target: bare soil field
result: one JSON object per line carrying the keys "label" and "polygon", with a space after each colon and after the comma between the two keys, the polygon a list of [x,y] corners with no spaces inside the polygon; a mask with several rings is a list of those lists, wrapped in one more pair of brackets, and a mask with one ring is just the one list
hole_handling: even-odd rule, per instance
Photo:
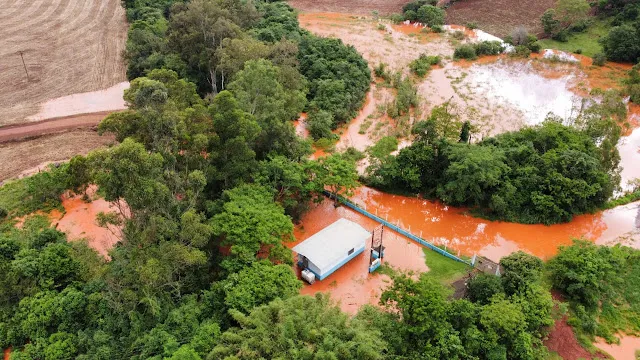
{"label": "bare soil field", "polygon": [[85,155],[89,152],[95,149],[107,146],[115,142],[114,136],[100,136],[93,130],[84,129],[65,133],[45,136],[25,141],[0,144],[0,179],[0,183],[4,180],[11,178],[32,174],[45,169],[48,164],[52,162],[63,161],[67,160],[76,155],[80,154]]}
{"label": "bare soil field", "polygon": [[350,14],[369,15],[374,11],[378,11],[380,15],[385,15],[393,13],[398,13],[402,11],[402,6],[411,1],[409,0],[322,0],[290,0],[288,2],[291,6],[304,12],[336,12]]}
{"label": "bare soil field", "polygon": [[[121,55],[125,45],[128,26],[120,0],[3,0],[0,5],[0,108],[0,126],[24,122],[27,117],[38,112],[41,104],[49,100],[73,94],[104,89],[125,81],[125,65]],[[21,57],[21,51],[28,74],[27,78]]]}
{"label": "bare soil field", "polygon": [[482,30],[499,37],[504,37],[510,34],[516,27],[523,26],[527,28],[530,33],[537,34],[542,33],[542,27],[540,22],[540,18],[545,10],[554,6],[556,0],[530,0],[526,1],[512,0],[461,0],[456,2],[447,9],[447,16],[446,20],[448,24],[455,24],[464,25],[471,22],[475,22]]}

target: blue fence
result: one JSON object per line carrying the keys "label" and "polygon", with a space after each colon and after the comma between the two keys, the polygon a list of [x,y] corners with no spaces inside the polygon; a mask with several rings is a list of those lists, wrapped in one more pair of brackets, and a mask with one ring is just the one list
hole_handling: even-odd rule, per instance
{"label": "blue fence", "polygon": [[[464,260],[419,237],[373,214],[368,212],[349,200],[337,195],[338,201],[350,208],[378,222],[404,236],[438,253],[451,259],[468,265],[473,266],[471,261]],[[331,199],[336,197],[336,196],[325,190],[324,194]]]}

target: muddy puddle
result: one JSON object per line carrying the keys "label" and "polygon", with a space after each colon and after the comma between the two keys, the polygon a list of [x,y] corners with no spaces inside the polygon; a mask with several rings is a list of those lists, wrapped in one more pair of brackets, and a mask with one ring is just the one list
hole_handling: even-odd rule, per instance
{"label": "muddy puddle", "polygon": [[628,336],[621,336],[620,339],[620,344],[608,344],[602,339],[595,343],[595,346],[612,356],[613,359],[618,360],[637,360],[636,351],[640,351],[640,337]]}
{"label": "muddy puddle", "polygon": [[[342,309],[347,312],[354,314],[363,304],[376,304],[382,292],[390,280],[388,276],[377,273],[369,274],[368,269],[371,243],[367,240],[365,251],[323,280],[311,285],[305,285],[301,292],[303,294],[312,295],[318,292],[328,292],[334,300],[339,301]],[[341,218],[346,218],[359,224],[369,231],[377,227],[378,223],[352,210],[342,206],[335,208],[332,201],[327,200],[312,208],[303,218],[301,224],[296,227],[294,233],[296,241],[286,244],[291,248],[310,237]],[[427,271],[423,249],[415,243],[391,231],[385,229],[383,233],[383,244],[386,248],[383,263],[390,265],[397,269],[406,271],[423,272]]]}
{"label": "muddy puddle", "polygon": [[38,113],[27,118],[27,121],[37,121],[74,115],[126,109],[126,104],[123,98],[123,94],[124,90],[129,88],[129,82],[122,82],[107,89],[96,91],[70,95],[50,100],[42,104]]}

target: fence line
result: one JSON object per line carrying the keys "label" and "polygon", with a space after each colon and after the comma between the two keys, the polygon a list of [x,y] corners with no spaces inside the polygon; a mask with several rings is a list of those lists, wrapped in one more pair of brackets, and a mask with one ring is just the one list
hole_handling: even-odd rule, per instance
{"label": "fence line", "polygon": [[451,259],[468,265],[473,266],[472,262],[462,259],[415,235],[399,227],[399,220],[397,226],[388,221],[371,213],[357,205],[357,204],[341,196],[333,194],[325,190],[323,194],[331,199],[336,199],[348,207],[368,217],[369,218],[378,222],[408,238],[438,253]]}

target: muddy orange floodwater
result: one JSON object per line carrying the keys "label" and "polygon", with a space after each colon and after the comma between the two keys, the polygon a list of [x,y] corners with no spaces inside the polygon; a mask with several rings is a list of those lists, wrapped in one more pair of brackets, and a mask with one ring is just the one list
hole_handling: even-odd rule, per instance
{"label": "muddy orange floodwater", "polygon": [[616,360],[633,360],[637,359],[636,355],[636,351],[640,350],[640,338],[631,336],[621,336],[619,345],[613,344],[608,344],[603,340],[599,340],[595,345],[606,352],[610,355]]}
{"label": "muddy orange floodwater", "polygon": [[[549,226],[487,221],[467,214],[464,209],[454,208],[419,198],[387,194],[367,187],[360,187],[351,199],[369,211],[437,245],[445,245],[451,253],[470,257],[474,254],[483,255],[495,261],[516,251],[522,250],[542,258],[553,256],[561,245],[570,245],[573,239],[582,237],[599,243],[610,244],[623,235],[629,233],[633,234],[631,242],[625,244],[640,248],[638,234],[640,202],[623,206],[597,214],[577,216],[569,223]],[[343,311],[355,313],[360,306],[367,303],[376,304],[389,279],[384,275],[368,273],[369,243],[366,251],[325,279],[304,287],[301,293],[310,295],[319,292],[329,292],[334,299],[340,301]],[[291,248],[313,235],[340,218],[346,218],[358,223],[370,231],[379,223],[343,206],[334,209],[333,203],[327,200],[308,211],[295,231],[296,241],[288,244]],[[427,271],[422,246],[388,229],[384,231],[383,243],[386,248],[384,262],[398,269],[419,272]]]}
{"label": "muddy orange floodwater", "polygon": [[[364,304],[376,304],[381,294],[389,280],[388,276],[376,273],[368,274],[370,248],[371,242],[367,241],[365,251],[323,280],[311,285],[306,285],[300,293],[310,295],[320,292],[329,292],[334,300],[339,301],[341,308],[345,311],[353,314]],[[379,223],[343,206],[335,208],[332,201],[326,200],[324,202],[316,206],[304,216],[300,225],[296,227],[295,232],[296,241],[286,244],[291,248],[313,235],[340,218],[345,218],[358,223],[371,232]],[[386,229],[383,233],[383,243],[386,248],[383,262],[392,266],[397,269],[408,271],[423,272],[428,270],[425,261],[423,250],[419,245]]]}
{"label": "muddy orange floodwater", "polygon": [[[463,209],[450,207],[419,198],[387,194],[367,187],[361,187],[351,199],[372,212],[429,241],[438,245],[445,245],[453,252],[468,256],[479,254],[495,260],[519,250],[525,251],[541,258],[547,258],[556,254],[558,246],[571,244],[572,239],[583,237],[592,241],[605,242],[612,241],[624,234],[635,231],[638,226],[638,221],[634,221],[638,213],[640,203],[634,203],[596,214],[576,216],[571,222],[549,226],[541,225],[528,225],[486,220],[471,216]],[[632,246],[640,245],[636,241]]]}

